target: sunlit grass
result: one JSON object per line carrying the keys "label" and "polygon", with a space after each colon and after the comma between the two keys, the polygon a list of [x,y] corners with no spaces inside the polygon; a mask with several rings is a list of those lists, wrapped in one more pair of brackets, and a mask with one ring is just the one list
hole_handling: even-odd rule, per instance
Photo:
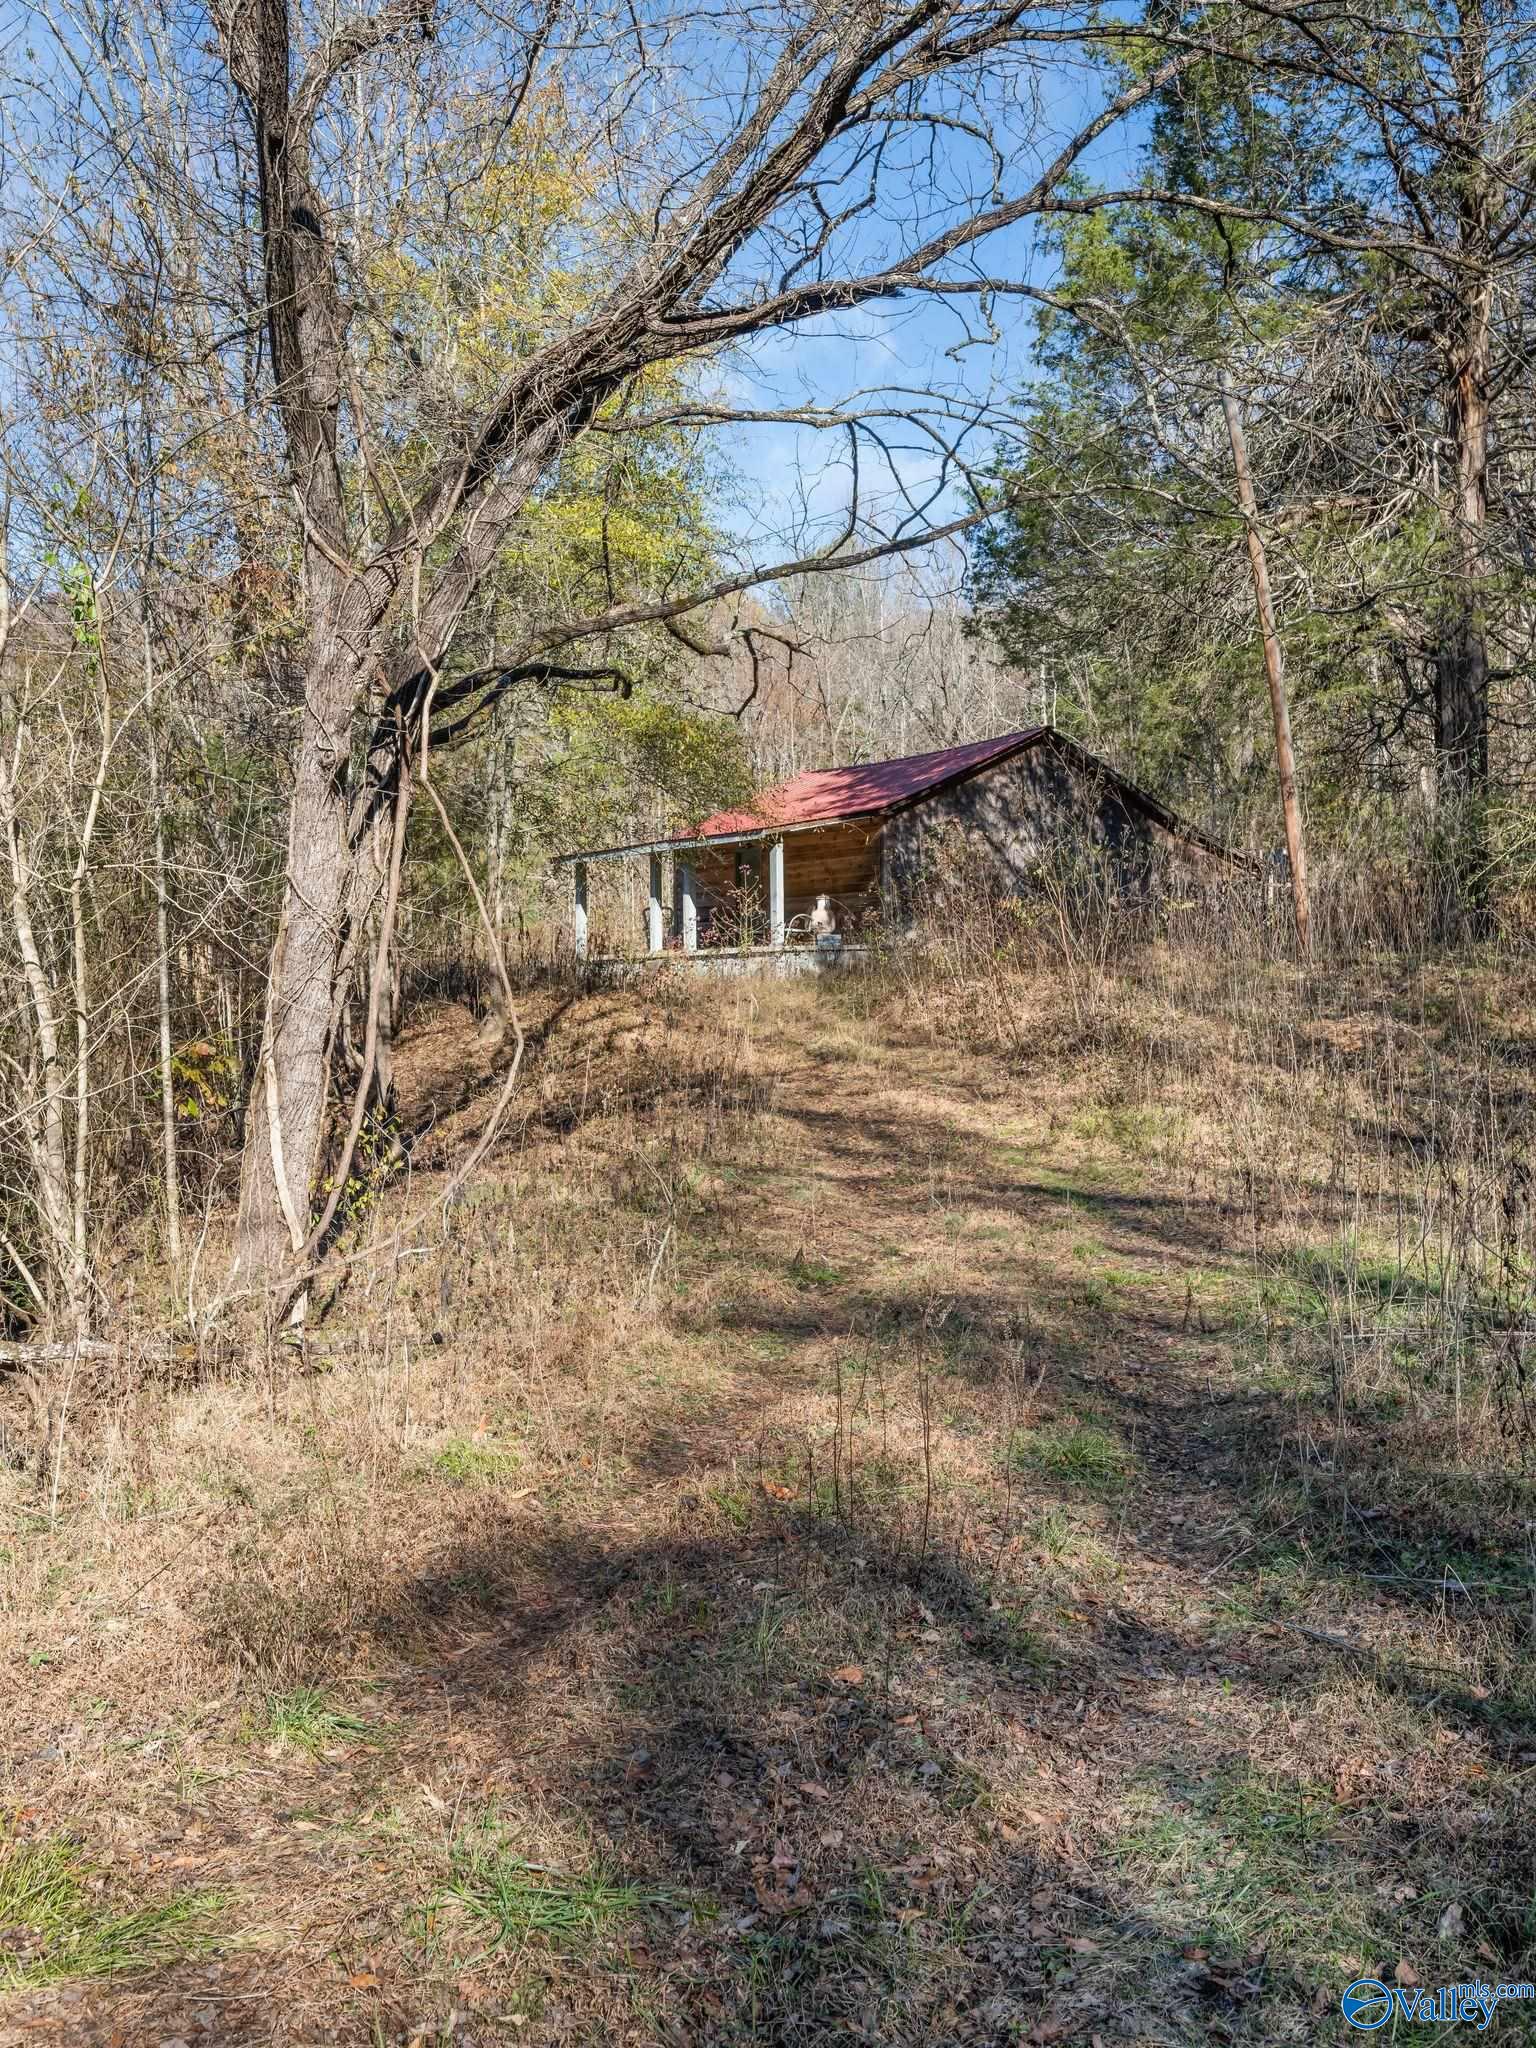
{"label": "sunlit grass", "polygon": [[1139,1795],[1121,1843],[1121,1856],[1140,1896],[1153,1900],[1202,1947],[1231,1956],[1266,1950],[1322,1969],[1344,1954],[1368,1955],[1386,1938],[1370,1897],[1359,1885],[1359,1865],[1351,1852],[1350,1821],[1321,1788],[1287,1777],[1234,1772],[1191,1787],[1183,1797],[1177,1787]]}
{"label": "sunlit grass", "polygon": [[522,1453],[514,1444],[455,1437],[442,1444],[427,1462],[424,1469],[427,1475],[457,1486],[490,1486],[498,1484],[520,1470],[523,1463]]}
{"label": "sunlit grass", "polygon": [[376,1732],[370,1723],[338,1706],[324,1687],[304,1686],[270,1696],[260,1732],[267,1740],[314,1753],[341,1744],[370,1739]]}
{"label": "sunlit grass", "polygon": [[511,1850],[494,1818],[465,1829],[454,1842],[449,1881],[437,1898],[438,1906],[452,1902],[465,1910],[481,1931],[486,1955],[540,1937],[563,1949],[578,1948],[646,1908],[675,1903],[675,1893],[617,1877],[600,1864],[585,1872],[563,1872],[527,1860]]}
{"label": "sunlit grass", "polygon": [[1096,1423],[1052,1422],[1014,1432],[1008,1453],[1015,1471],[1056,1479],[1098,1494],[1117,1493],[1128,1484],[1136,1464],[1129,1447],[1115,1433]]}
{"label": "sunlit grass", "polygon": [[113,1902],[104,1880],[64,1837],[11,1844],[0,1853],[0,1988],[36,1987],[75,1978],[92,1979],[140,1973],[210,1952],[215,1944],[215,1924],[226,1899],[216,1892],[188,1893],[121,1911]]}

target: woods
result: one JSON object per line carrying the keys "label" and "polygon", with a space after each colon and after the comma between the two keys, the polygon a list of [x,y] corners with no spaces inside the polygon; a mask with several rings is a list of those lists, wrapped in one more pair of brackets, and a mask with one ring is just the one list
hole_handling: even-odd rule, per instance
{"label": "woods", "polygon": [[[510,688],[627,681],[624,647],[701,609],[810,562],[713,573],[683,544],[628,582],[612,554],[607,513],[585,575],[499,606],[491,595],[541,501],[599,432],[614,451],[597,469],[598,498],[618,496],[629,454],[723,416],[697,380],[669,390],[666,373],[762,331],[907,292],[974,294],[979,281],[942,271],[985,237],[1035,215],[1093,141],[1149,99],[1184,57],[1120,86],[1017,193],[984,193],[962,169],[942,222],[871,259],[846,228],[870,206],[895,226],[922,159],[905,141],[951,116],[927,96],[990,99],[1011,66],[1025,87],[1046,51],[1008,11],[752,23],[743,45],[748,83],[722,100],[683,92],[663,133],[650,127],[648,82],[672,31],[664,16],[646,33],[544,16],[511,25],[396,8],[326,27],[273,8],[218,17],[213,46],[170,19],[59,14],[34,116],[12,136],[13,178],[40,230],[20,237],[7,299],[43,345],[13,358],[33,416],[11,471],[13,618],[47,599],[47,553],[98,608],[126,541],[137,551],[140,609],[152,579],[210,575],[227,609],[231,679],[276,699],[289,731],[272,764],[284,788],[285,844],[243,1134],[240,1261],[256,1285],[308,1258],[337,1023],[370,917],[387,954],[412,791],[430,787],[434,719],[456,734]],[[425,253],[434,214],[465,184],[492,201],[475,261],[493,264],[480,304]],[[976,498],[948,521],[900,512],[886,533],[855,503],[840,563],[867,562],[975,523]],[[529,269],[520,289],[495,262],[503,231]],[[522,222],[523,178],[544,165],[549,186]],[[105,76],[79,60],[97,46],[113,55]],[[632,165],[638,122],[648,128],[644,169]],[[582,61],[550,65],[571,34]],[[511,220],[496,219],[498,187],[511,194]],[[851,200],[829,210],[823,184]]]}
{"label": "woods", "polygon": [[1012,0],[780,0],[707,12],[595,0],[41,0],[0,36],[0,1655],[19,1700],[0,1810],[0,2020],[79,2042],[705,2042],[1253,2042],[1343,2038],[1342,1985],[1531,1975],[1531,1415],[1536,474],[1536,10],[1484,0],[1017,6]]}
{"label": "woods", "polygon": [[[1283,565],[1277,570],[1299,684],[1310,704],[1315,796],[1404,818],[1406,790],[1459,815],[1523,787],[1528,617],[1520,594],[1528,555],[1523,484],[1524,299],[1530,258],[1524,166],[1529,23],[1472,9],[1357,25],[1310,21],[1291,48],[1256,57],[1221,32],[1151,121],[1141,189],[1073,194],[1060,202],[1063,269],[1045,312],[1054,375],[1021,445],[1020,481],[1045,487],[986,547],[1012,648],[1067,656],[1093,613],[1081,579],[1092,571],[1108,609],[1124,617],[1125,582],[1220,600],[1232,574],[1229,473],[1211,437],[1222,368],[1254,414],[1254,466]],[[1141,648],[1163,674],[1190,674],[1230,748],[1232,694],[1219,654],[1171,610],[1164,633]],[[1171,742],[1181,707],[1161,712]]]}
{"label": "woods", "polygon": [[[167,815],[215,748],[260,815],[262,881],[247,887],[237,986],[172,971],[171,923],[195,931],[202,909],[156,888],[156,1030],[124,1055],[160,1100],[161,1212],[179,1242],[175,1045],[238,1065],[241,1223],[237,1283],[277,1315],[301,1311],[366,1119],[385,1111],[395,925],[411,893],[407,839],[468,843],[504,919],[506,847],[557,851],[537,799],[507,783],[508,734],[559,758],[581,704],[646,702],[653,736],[614,732],[641,801],[703,810],[772,762],[787,704],[860,630],[817,607],[818,571],[873,588],[892,561],[976,536],[973,632],[1067,711],[1061,722],[1246,832],[1273,809],[1233,542],[1243,517],[1219,434],[1224,375],[1246,408],[1317,828],[1384,830],[1408,859],[1444,862],[1463,912],[1485,903],[1495,854],[1520,848],[1530,634],[1523,592],[1524,23],[1469,10],[1434,26],[1243,12],[1141,24],[961,14],[760,22],[687,55],[700,76],[655,130],[647,97],[673,28],[501,21],[411,7],[323,22],[281,8],[217,18],[201,41],[179,19],[63,10],[41,25],[32,113],[9,133],[8,679],[54,661],[47,717],[68,749],[143,760],[152,825],[141,856],[164,875]],[[106,780],[85,784],[56,906],[75,965],[40,954],[25,824],[16,816],[12,931],[29,1144],[6,1281],[17,1315],[58,1307],[83,1331],[101,1320],[81,1207],[91,1135],[88,877]],[[729,368],[752,338],[857,310],[938,300],[967,324],[1034,306],[1040,370],[1022,391],[872,389],[791,407],[739,403]],[[775,420],[839,439],[853,497],[809,553],[749,547],[720,527],[715,448]],[[1066,136],[1029,109],[1052,65],[1075,66],[1093,106]],[[750,56],[741,89],[714,96],[704,82],[726,46]],[[893,441],[917,437],[933,478],[914,496]],[[1101,186],[1095,167],[1111,133],[1137,176]],[[1049,282],[1016,238],[1031,223],[1057,266]],[[329,1190],[326,1130],[340,1090],[342,1144]],[[757,700],[765,665],[786,677],[774,716]],[[13,743],[38,719],[10,679]],[[141,701],[111,700],[110,669],[132,669]],[[811,725],[834,748],[846,727],[819,707]],[[982,171],[1005,142],[1018,176]]]}

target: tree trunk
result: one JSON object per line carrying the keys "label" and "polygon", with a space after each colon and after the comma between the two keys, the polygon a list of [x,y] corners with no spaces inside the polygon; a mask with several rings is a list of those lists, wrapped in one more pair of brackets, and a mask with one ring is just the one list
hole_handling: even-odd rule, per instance
{"label": "tree trunk", "polygon": [[67,1080],[58,1012],[36,940],[31,913],[27,848],[15,814],[14,790],[6,770],[5,754],[0,750],[0,823],[4,829],[12,881],[11,909],[14,932],[31,1001],[30,1034],[37,1049],[36,1099],[25,1105],[24,1131],[32,1161],[38,1214],[47,1234],[49,1267],[77,1334],[86,1329],[87,1303],[75,1293],[66,1114]]}
{"label": "tree trunk", "polygon": [[1451,569],[1448,610],[1435,656],[1435,738],[1441,799],[1463,808],[1485,795],[1489,775],[1489,664],[1483,591],[1488,568],[1486,542],[1490,361],[1490,283],[1481,279],[1467,308],[1450,371],[1447,428],[1456,466],[1451,525]]}
{"label": "tree trunk", "polygon": [[1240,410],[1228,373],[1221,373],[1221,395],[1228,430],[1255,591],[1275,740],[1277,772],[1286,837],[1295,927],[1302,952],[1310,948],[1310,902],[1304,836],[1281,648],[1276,626],[1265,551]]}
{"label": "tree trunk", "polygon": [[182,1258],[178,1140],[173,1061],[174,1037],[172,1020],[169,927],[169,889],[164,797],[155,698],[156,679],[152,639],[147,623],[144,628],[145,697],[155,903],[157,1024],[160,1091],[162,1164],[165,1182],[167,1250],[179,1280]]}
{"label": "tree trunk", "polygon": [[[1457,179],[1458,309],[1448,335],[1446,429],[1454,464],[1448,604],[1434,664],[1436,752],[1440,798],[1463,813],[1485,795],[1489,773],[1489,666],[1484,599],[1488,566],[1486,545],[1493,263],[1487,168],[1480,157],[1471,154],[1453,168]],[[1469,0],[1460,10],[1461,35],[1457,82],[1459,125],[1470,145],[1482,147],[1488,130],[1488,34],[1480,0]]]}
{"label": "tree trunk", "polygon": [[325,1126],[337,968],[345,935],[351,857],[347,834],[350,730],[360,688],[353,661],[337,644],[339,634],[328,640],[311,665],[292,795],[283,903],[270,972],[267,1028],[247,1118],[238,1242],[241,1269],[249,1274],[276,1275],[304,1241]]}
{"label": "tree trunk", "polygon": [[1473,588],[1458,589],[1456,615],[1448,622],[1435,655],[1435,731],[1439,799],[1452,805],[1478,799],[1486,789],[1489,773],[1488,722],[1488,661],[1486,639]]}

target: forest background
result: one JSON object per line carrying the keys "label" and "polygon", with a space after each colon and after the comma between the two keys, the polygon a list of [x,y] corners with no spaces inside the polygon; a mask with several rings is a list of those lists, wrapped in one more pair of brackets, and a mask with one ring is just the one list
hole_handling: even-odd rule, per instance
{"label": "forest background", "polygon": [[1367,892],[1390,884],[1428,931],[1473,930],[1519,914],[1532,864],[1531,21],[1522,7],[983,9],[744,11],[705,33],[668,14],[445,9],[393,0],[371,15],[272,5],[238,14],[72,4],[12,19],[6,37],[0,808],[4,845],[0,1294],[11,1335],[111,1322],[99,1248],[130,1221],[185,1257],[185,1220],[239,1202],[238,1282],[290,1305],[334,1246],[366,1153],[390,1153],[390,1047],[413,994],[466,989],[504,1025],[511,979],[557,958],[564,913],[553,853],[670,830],[783,774],[1056,723],[1211,831],[1263,855],[1282,842],[1244,518],[1236,502],[1223,385],[1246,416],[1314,856]]}

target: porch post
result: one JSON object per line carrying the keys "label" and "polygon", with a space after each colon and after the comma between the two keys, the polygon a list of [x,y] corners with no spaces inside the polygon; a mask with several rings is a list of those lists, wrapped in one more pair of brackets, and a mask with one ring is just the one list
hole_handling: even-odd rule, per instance
{"label": "porch post", "polygon": [[768,857],[768,887],[769,943],[776,948],[783,946],[785,939],[785,886],[784,843],[781,838],[770,842]]}
{"label": "porch post", "polygon": [[588,951],[588,878],[587,865],[583,860],[573,863],[574,894],[573,905],[573,932],[575,956],[579,960],[585,959]]}
{"label": "porch post", "polygon": [[652,853],[649,863],[649,897],[647,909],[647,937],[648,949],[651,954],[660,954],[663,949],[662,870],[661,856]]}
{"label": "porch post", "polygon": [[681,863],[677,871],[679,880],[681,944],[685,952],[696,952],[698,943],[698,909],[696,883],[693,868]]}

